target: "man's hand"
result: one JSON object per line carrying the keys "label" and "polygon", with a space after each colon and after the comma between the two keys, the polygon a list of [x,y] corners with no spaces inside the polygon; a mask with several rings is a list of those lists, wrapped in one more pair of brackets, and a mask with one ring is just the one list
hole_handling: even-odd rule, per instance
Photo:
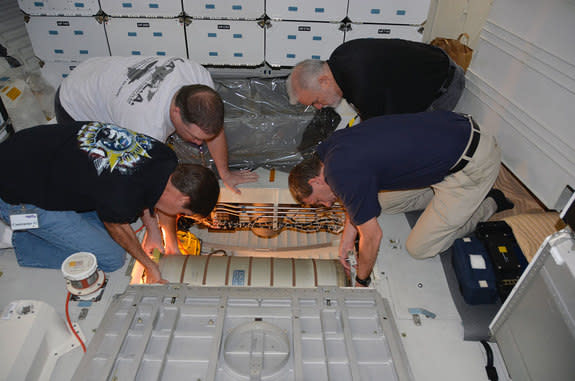
{"label": "man's hand", "polygon": [[163,255],[165,253],[162,232],[159,225],[157,217],[151,215],[149,210],[147,209],[142,212],[141,218],[145,228],[145,234],[141,245],[143,250],[146,254],[151,255],[154,249],[158,249]]}
{"label": "man's hand", "polygon": [[349,253],[355,251],[354,244],[348,245],[344,245],[342,240],[342,244],[340,244],[339,251],[339,259],[342,265],[343,266],[347,276],[349,277],[350,275],[351,268],[349,259]]}
{"label": "man's hand", "polygon": [[142,242],[142,248],[146,254],[152,254],[153,250],[157,249],[163,254],[165,254],[163,243],[161,236],[150,234],[147,229]]}
{"label": "man's hand", "polygon": [[[142,220],[146,228],[146,232],[142,241],[142,248],[146,254],[151,254],[154,249],[158,249],[163,255],[181,255],[178,245],[177,234],[177,217],[167,215],[159,210],[156,210],[156,217],[152,217],[147,209],[142,215]],[[161,227],[163,228],[163,235]]]}
{"label": "man's hand", "polygon": [[158,266],[143,249],[130,224],[124,223],[114,223],[103,221],[103,222],[111,237],[133,257],[140,262],[145,269],[146,275],[147,283],[167,283],[167,280],[163,279]]}
{"label": "man's hand", "polygon": [[164,244],[162,239],[153,239],[151,235],[146,232],[142,241],[142,247],[144,251],[148,254],[152,253],[154,249],[158,249],[163,255],[182,255],[177,242],[172,242],[173,240]]}
{"label": "man's hand", "polygon": [[162,278],[161,275],[158,265],[156,263],[152,262],[145,266],[146,283],[149,284],[156,284],[154,283],[165,284],[169,282],[166,279]]}
{"label": "man's hand", "polygon": [[[348,252],[355,252],[355,241],[358,233],[346,212],[346,218],[344,226],[344,230],[342,234],[340,239],[339,252],[339,258],[342,265],[346,273],[347,277],[350,277],[350,273],[351,269],[348,259]],[[356,263],[357,261],[357,255],[356,257]]]}
{"label": "man's hand", "polygon": [[241,194],[241,192],[237,186],[237,185],[245,183],[256,182],[258,179],[258,174],[254,172],[247,170],[241,170],[239,171],[229,171],[222,175],[221,173],[220,175],[225,186],[237,194]]}

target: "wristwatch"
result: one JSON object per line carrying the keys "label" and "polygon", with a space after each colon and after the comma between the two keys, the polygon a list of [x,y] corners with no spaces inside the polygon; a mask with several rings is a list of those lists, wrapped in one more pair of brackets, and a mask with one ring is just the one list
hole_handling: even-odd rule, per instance
{"label": "wristwatch", "polygon": [[371,277],[369,276],[365,279],[363,279],[359,278],[356,274],[355,280],[357,283],[365,287],[369,287],[369,286],[371,282]]}

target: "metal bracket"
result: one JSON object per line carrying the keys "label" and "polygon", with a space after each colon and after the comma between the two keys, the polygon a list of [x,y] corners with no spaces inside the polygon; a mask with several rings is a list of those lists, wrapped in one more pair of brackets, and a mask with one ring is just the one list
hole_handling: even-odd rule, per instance
{"label": "metal bracket", "polygon": [[180,24],[182,24],[185,26],[189,26],[192,22],[192,18],[183,12],[179,14],[177,18]]}
{"label": "metal bracket", "polygon": [[272,25],[271,20],[267,17],[265,17],[257,21],[257,23],[261,28],[268,29],[273,26]]}
{"label": "metal bracket", "polygon": [[436,315],[436,314],[430,311],[423,308],[409,308],[408,311],[413,317],[414,323],[417,325],[421,325],[421,321],[419,317],[419,315],[423,315],[427,318],[435,319]]}
{"label": "metal bracket", "polygon": [[108,22],[110,18],[111,17],[101,10],[97,13],[97,14],[93,16],[96,21],[100,24],[103,24]]}
{"label": "metal bracket", "polygon": [[347,32],[352,30],[351,23],[347,22],[341,22],[338,29],[343,32]]}

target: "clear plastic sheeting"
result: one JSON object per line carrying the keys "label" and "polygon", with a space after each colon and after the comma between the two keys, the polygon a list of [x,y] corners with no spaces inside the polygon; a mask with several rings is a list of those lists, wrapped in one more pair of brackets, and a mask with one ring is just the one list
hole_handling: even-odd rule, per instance
{"label": "clear plastic sheeting", "polygon": [[54,117],[53,107],[55,90],[41,76],[39,72],[26,72],[22,66],[14,68],[10,68],[4,71],[0,71],[0,96],[10,118],[14,129],[17,131],[38,125],[45,124]]}
{"label": "clear plastic sheeting", "polygon": [[[216,89],[223,98],[225,106],[225,130],[228,146],[229,168],[240,169],[272,168],[287,171],[302,160],[302,155],[298,150],[307,127],[321,123],[321,129],[333,131],[339,122],[339,116],[331,110],[336,117],[318,119],[315,108],[290,104],[285,87],[285,79],[281,78],[268,79],[255,78],[251,79],[224,79],[216,81]],[[186,142],[174,133],[168,140],[182,162],[201,164],[215,170],[215,166],[205,144],[201,147]],[[310,148],[308,143],[305,148]]]}

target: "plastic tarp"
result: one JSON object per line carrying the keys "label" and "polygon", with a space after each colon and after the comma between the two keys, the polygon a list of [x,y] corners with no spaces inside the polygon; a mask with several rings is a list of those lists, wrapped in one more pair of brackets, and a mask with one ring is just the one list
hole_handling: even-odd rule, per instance
{"label": "plastic tarp", "polygon": [[[285,79],[281,78],[266,79],[254,78],[252,79],[225,79],[216,81],[216,89],[222,97],[225,105],[225,117],[224,128],[228,145],[229,167],[235,169],[255,169],[259,167],[287,171],[301,161],[304,156],[313,151],[316,144],[334,130],[342,118],[332,109],[328,108],[317,111],[312,107],[290,104],[285,87]],[[215,166],[205,144],[201,147],[184,141],[174,133],[168,140],[182,162],[201,164],[214,170]]]}

